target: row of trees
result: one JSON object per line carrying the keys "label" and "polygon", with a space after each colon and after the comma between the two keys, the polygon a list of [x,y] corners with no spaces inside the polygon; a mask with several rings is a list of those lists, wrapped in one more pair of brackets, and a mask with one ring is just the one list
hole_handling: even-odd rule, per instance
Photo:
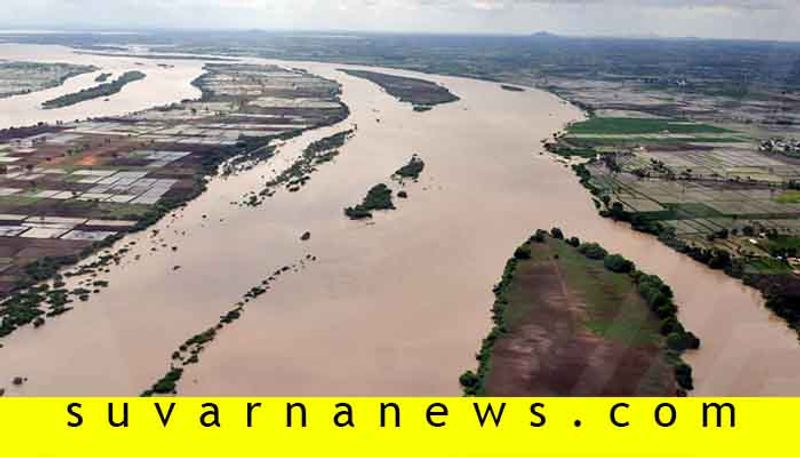
{"label": "row of trees", "polygon": [[636,285],[639,294],[654,314],[660,321],[659,332],[664,338],[664,348],[666,360],[673,366],[675,379],[680,389],[693,390],[692,372],[691,367],[682,360],[681,356],[685,351],[699,348],[700,340],[691,332],[686,330],[679,321],[677,315],[678,309],[673,300],[673,291],[658,276],[646,274],[638,270],[633,262],[618,254],[610,254],[597,243],[582,243],[578,237],[565,238],[561,229],[555,227],[549,231],[538,229],[526,243],[516,249],[513,256],[507,263],[500,281],[494,288],[495,300],[492,309],[493,328],[484,340],[476,357],[479,362],[477,373],[470,370],[461,375],[459,380],[465,394],[470,396],[481,395],[485,392],[485,379],[489,369],[491,351],[498,338],[507,331],[505,313],[508,307],[507,291],[516,271],[518,263],[531,258],[534,243],[544,243],[548,237],[565,242],[589,259],[603,262],[605,268],[615,273],[629,275]]}

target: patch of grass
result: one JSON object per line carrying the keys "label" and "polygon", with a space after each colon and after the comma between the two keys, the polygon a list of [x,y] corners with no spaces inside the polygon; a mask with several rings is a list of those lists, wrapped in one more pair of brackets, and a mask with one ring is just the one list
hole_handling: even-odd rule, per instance
{"label": "patch of grass", "polygon": [[577,134],[621,134],[626,135],[671,133],[676,134],[719,133],[733,133],[729,130],[705,124],[667,119],[610,117],[593,117],[585,121],[574,124],[569,127],[569,132]]}
{"label": "patch of grass", "polygon": [[600,336],[634,346],[653,344],[658,341],[658,323],[642,299],[637,295],[635,283],[625,274],[618,274],[607,269],[603,261],[588,258],[566,243],[549,240],[558,256],[559,264],[563,270],[565,280],[572,291],[580,295],[587,307],[588,319],[583,323],[587,329]]}
{"label": "patch of grass", "polygon": [[773,201],[784,204],[795,204],[800,203],[800,191],[796,190],[787,190],[779,195],[773,197]]}

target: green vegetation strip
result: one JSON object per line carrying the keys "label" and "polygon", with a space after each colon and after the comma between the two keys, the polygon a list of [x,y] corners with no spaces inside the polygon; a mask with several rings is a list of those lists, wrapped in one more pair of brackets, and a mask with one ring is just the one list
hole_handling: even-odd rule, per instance
{"label": "green vegetation strip", "polygon": [[[317,166],[330,162],[340,153],[340,149],[354,134],[354,129],[348,129],[310,143],[304,150],[301,156],[288,168],[266,183],[263,190],[250,192],[244,196],[241,205],[255,207],[261,205],[267,198],[271,197],[276,193],[278,188],[283,187],[290,192],[298,192],[311,178],[311,174],[317,171]],[[271,157],[274,148],[268,153]]]}
{"label": "green vegetation strip", "polygon": [[107,97],[121,91],[123,87],[132,82],[143,79],[147,76],[139,71],[128,71],[112,82],[103,83],[93,87],[84,89],[74,93],[66,94],[42,103],[42,107],[46,109],[62,108],[100,97]]}
{"label": "green vegetation strip", "polygon": [[183,375],[185,369],[190,365],[198,363],[200,355],[207,345],[211,343],[225,327],[232,324],[242,317],[248,303],[265,294],[270,290],[272,284],[285,274],[291,271],[297,271],[305,266],[307,262],[313,262],[317,260],[315,256],[307,254],[304,258],[292,265],[286,265],[275,271],[257,285],[252,287],[243,295],[241,300],[237,302],[224,314],[220,316],[216,324],[189,338],[172,353],[169,369],[164,376],[158,380],[140,395],[146,397],[157,395],[172,395],[177,394],[177,385]]}
{"label": "green vegetation strip", "polygon": [[[575,237],[565,240],[562,231],[554,227],[549,233],[540,229],[515,251],[513,257],[507,261],[500,281],[494,288],[495,301],[492,307],[493,328],[484,340],[476,357],[479,363],[477,372],[468,371],[461,375],[459,380],[465,394],[472,396],[485,394],[487,376],[491,367],[491,355],[496,342],[509,332],[508,318],[512,304],[508,293],[520,263],[532,260],[537,244],[546,243],[549,238],[558,243],[566,243],[587,259],[602,262],[605,269],[616,274],[627,276],[636,286],[636,290],[648,306],[650,312],[660,320],[658,332],[665,337],[663,349],[666,361],[673,366],[675,379],[680,389],[693,390],[692,373],[691,367],[681,360],[681,356],[686,350],[699,348],[700,342],[698,338],[682,326],[677,317],[678,309],[673,300],[672,290],[657,276],[646,274],[638,270],[632,262],[617,254],[610,254],[596,243],[583,243]],[[630,341],[632,330],[639,338],[639,329],[633,329],[612,321],[590,320],[589,327],[594,331],[602,335],[620,338]]]}
{"label": "green vegetation strip", "polygon": [[569,128],[569,133],[580,134],[610,134],[627,135],[660,134],[664,133],[677,134],[722,133],[734,133],[729,130],[705,124],[696,123],[689,121],[679,121],[668,119],[610,117],[593,117],[585,121],[573,124]]}

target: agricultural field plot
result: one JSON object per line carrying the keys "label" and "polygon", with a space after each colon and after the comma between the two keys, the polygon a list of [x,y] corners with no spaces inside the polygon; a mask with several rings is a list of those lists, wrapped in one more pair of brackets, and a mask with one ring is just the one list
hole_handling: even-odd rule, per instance
{"label": "agricultural field plot", "polygon": [[[784,155],[764,152],[748,136],[721,127],[682,120],[633,116],[608,118],[594,117],[571,126],[548,147],[553,153],[586,157],[589,161],[580,167],[584,182],[598,198],[597,203],[604,214],[631,221],[638,228],[665,236],[684,249],[699,249],[708,252],[725,251],[731,256],[743,258],[769,258],[775,254],[764,241],[778,235],[795,237],[800,236],[800,192],[793,189],[800,178],[800,161]],[[664,141],[665,136],[674,138],[679,135],[722,135],[737,141],[725,142]]]}
{"label": "agricultural field plot", "polygon": [[0,61],[0,99],[16,95],[34,92],[61,85],[65,81],[74,76],[95,71],[95,67],[84,65],[77,65],[62,63],[45,63]]}
{"label": "agricultural field plot", "polygon": [[0,286],[0,295],[5,295],[28,280],[27,264],[48,257],[67,257],[81,255],[127,232],[145,227],[176,206],[192,198],[204,189],[203,176],[216,173],[221,162],[242,157],[264,159],[272,155],[271,140],[301,133],[304,129],[336,123],[348,115],[347,107],[339,101],[339,84],[304,72],[266,65],[238,65],[209,65],[205,74],[195,81],[204,96],[200,99],[119,117],[2,132],[0,143]]}
{"label": "agricultural field plot", "polygon": [[[482,344],[477,373],[467,372],[460,378],[467,394],[509,396],[672,395],[692,389],[691,369],[681,361],[681,352],[700,344],[676,319],[674,306],[652,307],[653,303],[669,303],[672,291],[658,279],[636,271],[634,265],[620,256],[610,254],[595,243],[582,243],[576,238],[564,240],[560,230],[554,228],[551,236],[540,230],[514,252],[514,257],[507,264],[500,283],[494,288],[496,299],[492,314],[496,326]],[[597,357],[600,352],[610,357]]]}

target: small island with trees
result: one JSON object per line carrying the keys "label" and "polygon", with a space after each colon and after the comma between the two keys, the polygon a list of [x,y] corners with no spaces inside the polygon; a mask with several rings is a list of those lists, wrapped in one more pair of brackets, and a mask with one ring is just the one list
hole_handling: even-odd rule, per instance
{"label": "small island with trees", "polygon": [[416,183],[425,167],[425,163],[417,154],[413,154],[409,162],[397,170],[391,177],[402,183],[406,179],[410,179]]}
{"label": "small island with trees", "polygon": [[127,71],[113,81],[104,83],[72,93],[63,95],[46,101],[41,104],[44,109],[62,108],[73,105],[86,101],[98,98],[110,96],[119,92],[128,84],[146,78],[145,73],[138,71]]}
{"label": "small island with trees", "polygon": [[383,182],[372,187],[368,192],[361,203],[344,209],[344,214],[352,220],[367,219],[372,218],[372,211],[377,210],[391,210],[395,209],[392,199],[392,190]]}

